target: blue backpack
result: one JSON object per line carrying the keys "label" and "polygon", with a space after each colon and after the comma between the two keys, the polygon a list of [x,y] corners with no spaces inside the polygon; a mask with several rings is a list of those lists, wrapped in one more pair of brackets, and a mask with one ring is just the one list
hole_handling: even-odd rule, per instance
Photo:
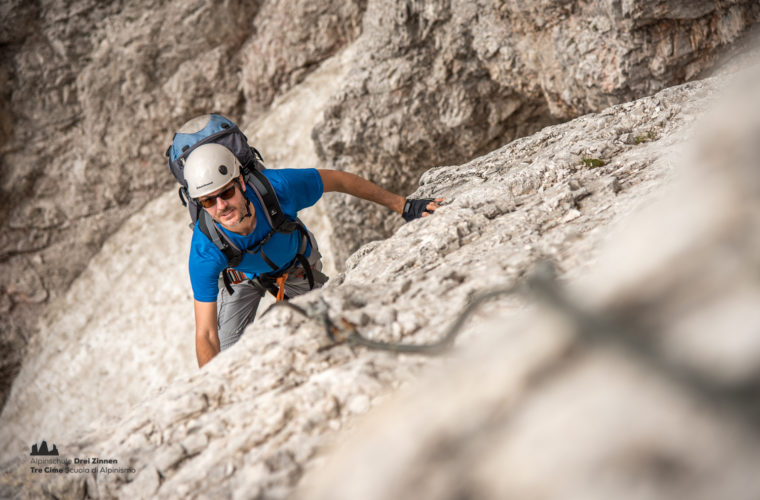
{"label": "blue backpack", "polygon": [[[302,242],[295,260],[303,266],[311,289],[315,285],[311,267],[304,255],[309,241],[308,231],[300,220],[293,221],[287,218],[282,211],[279,201],[269,181],[261,172],[266,169],[261,154],[253,147],[248,144],[247,138],[234,122],[218,114],[209,114],[197,117],[187,122],[174,134],[172,142],[166,152],[169,168],[180,185],[179,196],[184,206],[189,209],[191,220],[190,227],[193,228],[197,220],[200,230],[222,251],[228,262],[228,269],[222,272],[222,279],[229,292],[233,293],[230,284],[235,281],[229,276],[240,276],[230,269],[239,265],[245,252],[260,255],[275,272],[278,268],[264,252],[263,247],[275,232],[289,233],[297,230],[302,233]],[[273,229],[266,237],[253,248],[241,249],[234,245],[217,226],[211,217],[200,205],[197,201],[189,196],[184,175],[184,168],[187,157],[199,146],[208,143],[219,143],[231,150],[241,163],[241,170],[247,186],[252,189],[264,209],[264,214]],[[271,286],[271,280],[259,280],[271,293],[275,293]],[[269,274],[267,278],[275,278],[277,274]]]}

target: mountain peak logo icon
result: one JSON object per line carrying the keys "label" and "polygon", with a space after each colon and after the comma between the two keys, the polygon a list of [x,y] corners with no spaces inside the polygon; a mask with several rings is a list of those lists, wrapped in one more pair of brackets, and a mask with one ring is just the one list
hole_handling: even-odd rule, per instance
{"label": "mountain peak logo icon", "polygon": [[36,443],[32,445],[30,456],[58,456],[59,453],[55,444],[52,445],[52,449],[48,449],[47,443],[43,440],[38,448]]}

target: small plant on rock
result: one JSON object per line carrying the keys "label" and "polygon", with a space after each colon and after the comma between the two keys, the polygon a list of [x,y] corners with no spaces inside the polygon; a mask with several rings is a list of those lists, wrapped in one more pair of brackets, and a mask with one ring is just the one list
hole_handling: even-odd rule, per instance
{"label": "small plant on rock", "polygon": [[652,141],[656,139],[657,138],[656,134],[653,130],[649,130],[645,135],[639,135],[634,138],[634,141],[636,145],[643,143]]}
{"label": "small plant on rock", "polygon": [[583,165],[589,168],[595,168],[600,167],[605,165],[605,163],[602,159],[594,158],[584,158],[580,161],[582,161]]}

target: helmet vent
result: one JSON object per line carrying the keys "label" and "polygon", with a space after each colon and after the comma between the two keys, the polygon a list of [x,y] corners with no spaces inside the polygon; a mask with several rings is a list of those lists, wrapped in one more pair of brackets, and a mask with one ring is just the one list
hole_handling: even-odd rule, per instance
{"label": "helmet vent", "polygon": [[226,175],[228,172],[228,168],[224,165],[220,165],[218,168],[219,173],[222,175]]}

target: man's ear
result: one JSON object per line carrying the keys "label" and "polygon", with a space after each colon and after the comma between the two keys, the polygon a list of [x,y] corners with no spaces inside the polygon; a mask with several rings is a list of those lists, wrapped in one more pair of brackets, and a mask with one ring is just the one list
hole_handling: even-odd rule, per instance
{"label": "man's ear", "polygon": [[243,191],[244,193],[246,189],[246,185],[245,180],[242,174],[240,174],[238,178],[242,193]]}

